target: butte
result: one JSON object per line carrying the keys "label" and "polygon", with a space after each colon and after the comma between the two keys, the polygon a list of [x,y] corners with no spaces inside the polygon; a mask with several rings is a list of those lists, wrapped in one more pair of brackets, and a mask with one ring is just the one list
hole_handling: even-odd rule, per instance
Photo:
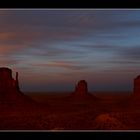
{"label": "butte", "polygon": [[97,98],[95,96],[88,92],[88,85],[86,81],[85,80],[82,80],[78,81],[78,82],[75,87],[75,90],[72,94],[72,96],[80,99],[87,99],[88,98],[93,99]]}
{"label": "butte", "polygon": [[0,70],[0,104],[1,106],[5,105],[9,106],[9,107],[13,105],[17,106],[21,105],[25,106],[30,104],[34,104],[36,102],[34,101],[26,95],[23,93],[21,91],[19,87],[18,74],[18,72],[16,72],[16,76],[15,80],[12,76],[12,70],[6,67],[1,67]]}
{"label": "butte", "polygon": [[133,93],[130,97],[130,105],[131,107],[140,108],[140,75],[139,75],[134,79],[133,84]]}

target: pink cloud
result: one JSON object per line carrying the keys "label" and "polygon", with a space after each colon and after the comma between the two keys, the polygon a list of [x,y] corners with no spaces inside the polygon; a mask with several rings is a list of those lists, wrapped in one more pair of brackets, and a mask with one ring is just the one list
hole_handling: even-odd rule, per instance
{"label": "pink cloud", "polygon": [[83,65],[82,65],[79,63],[75,61],[49,61],[51,62],[41,63],[37,63],[31,64],[32,66],[43,67],[50,67],[54,68],[52,67],[56,68],[54,67],[65,68],[71,70],[77,70],[89,68],[87,66]]}

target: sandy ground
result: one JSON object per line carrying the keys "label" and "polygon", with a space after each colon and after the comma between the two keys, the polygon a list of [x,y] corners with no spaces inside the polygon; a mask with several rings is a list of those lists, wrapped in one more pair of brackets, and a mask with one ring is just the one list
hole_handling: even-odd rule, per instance
{"label": "sandy ground", "polygon": [[0,109],[1,113],[0,114],[0,129],[3,130],[48,130],[52,131],[63,130],[117,130],[140,130],[140,106],[136,105],[131,99],[131,92],[121,92],[112,94],[108,92],[95,92],[94,94],[97,98],[92,97],[84,98],[73,97],[70,93],[29,93],[28,96],[37,102],[35,105],[14,103],[9,103],[1,104]]}

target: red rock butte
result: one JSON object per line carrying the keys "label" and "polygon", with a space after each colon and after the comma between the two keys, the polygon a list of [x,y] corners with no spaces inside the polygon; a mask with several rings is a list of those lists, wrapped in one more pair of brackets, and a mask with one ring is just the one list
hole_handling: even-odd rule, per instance
{"label": "red rock butte", "polygon": [[14,103],[21,102],[19,103],[23,102],[22,103],[32,102],[32,101],[29,97],[25,95],[20,91],[18,77],[18,72],[16,72],[16,78],[15,80],[12,76],[12,70],[8,68],[4,67],[1,67],[0,70],[0,103]]}
{"label": "red rock butte", "polygon": [[3,92],[7,91],[5,92],[15,91],[19,91],[18,76],[18,72],[16,72],[16,79],[15,81],[12,77],[12,70],[8,68],[0,68],[0,92]]}
{"label": "red rock butte", "polygon": [[139,108],[140,104],[139,99],[140,101],[140,75],[139,75],[134,79],[133,84],[133,93],[131,97],[130,95],[130,106],[134,107],[135,105],[135,108]]}
{"label": "red rock butte", "polygon": [[88,95],[88,89],[87,82],[84,80],[80,80],[75,87],[75,91],[74,94],[80,97],[83,96]]}
{"label": "red rock butte", "polygon": [[133,94],[136,95],[140,95],[140,75],[138,76],[134,79],[134,83]]}

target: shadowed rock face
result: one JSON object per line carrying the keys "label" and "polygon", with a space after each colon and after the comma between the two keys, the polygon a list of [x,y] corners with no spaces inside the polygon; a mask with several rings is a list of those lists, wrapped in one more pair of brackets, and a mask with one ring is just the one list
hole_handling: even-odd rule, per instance
{"label": "shadowed rock face", "polygon": [[76,86],[75,89],[75,94],[80,96],[87,95],[88,94],[88,90],[87,83],[85,80],[80,80]]}
{"label": "shadowed rock face", "polygon": [[129,104],[130,107],[140,108],[140,101],[139,103],[140,99],[140,75],[138,76],[134,79],[134,80],[133,95],[132,93]]}
{"label": "shadowed rock face", "polygon": [[81,99],[79,100],[83,99],[86,100],[84,99],[89,99],[94,100],[92,99],[97,100],[98,98],[97,97],[90,93],[89,93],[88,89],[88,85],[86,81],[85,80],[81,80],[76,84],[75,89],[75,91],[71,94],[73,98],[74,96],[74,99]]}
{"label": "shadowed rock face", "polygon": [[12,70],[8,68],[0,68],[0,92],[8,92],[15,91],[19,91],[18,78],[18,73],[16,73],[16,80],[12,78]]}
{"label": "shadowed rock face", "polygon": [[139,95],[140,93],[140,75],[138,76],[134,79],[134,90],[133,88],[134,95]]}
{"label": "shadowed rock face", "polygon": [[26,101],[28,102],[32,102],[32,101],[29,97],[25,95],[20,91],[18,79],[18,72],[16,72],[16,78],[15,80],[12,76],[12,70],[8,68],[3,67],[1,68],[0,69],[0,103],[17,103],[17,102],[21,103],[25,103]]}

